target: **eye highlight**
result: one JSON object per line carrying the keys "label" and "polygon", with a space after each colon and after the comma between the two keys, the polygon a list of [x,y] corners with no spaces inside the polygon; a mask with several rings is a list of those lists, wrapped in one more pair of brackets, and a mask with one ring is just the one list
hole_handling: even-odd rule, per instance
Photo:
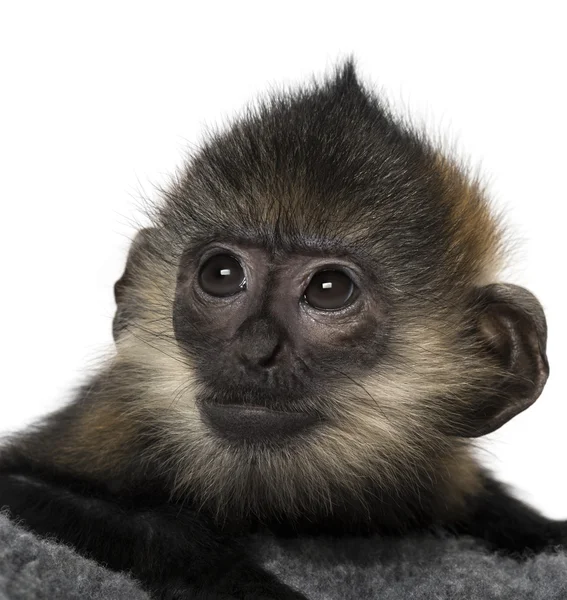
{"label": "eye highlight", "polygon": [[218,254],[206,260],[199,273],[199,283],[201,287],[207,294],[218,297],[223,297],[235,295],[246,288],[246,280],[244,271],[241,265],[237,259],[229,254]]}
{"label": "eye highlight", "polygon": [[320,310],[337,310],[346,306],[354,300],[356,289],[357,289],[351,278],[345,272],[338,270],[329,269],[320,271],[313,276],[304,293],[304,298],[307,303],[314,308]]}

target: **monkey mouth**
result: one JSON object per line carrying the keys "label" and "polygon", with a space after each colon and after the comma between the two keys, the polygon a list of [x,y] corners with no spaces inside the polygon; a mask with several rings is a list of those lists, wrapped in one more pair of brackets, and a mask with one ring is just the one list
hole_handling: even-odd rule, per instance
{"label": "monkey mouth", "polygon": [[197,403],[203,419],[212,429],[223,437],[236,441],[245,441],[268,442],[278,441],[305,432],[322,419],[318,415],[302,412],[291,412],[275,410],[259,406],[246,404],[233,404],[221,403],[206,399]]}

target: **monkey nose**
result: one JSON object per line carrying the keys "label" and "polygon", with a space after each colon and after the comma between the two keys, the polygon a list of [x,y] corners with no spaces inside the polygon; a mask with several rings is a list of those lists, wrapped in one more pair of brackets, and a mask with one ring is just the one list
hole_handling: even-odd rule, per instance
{"label": "monkey nose", "polygon": [[240,342],[238,352],[240,361],[245,367],[256,369],[266,369],[275,365],[282,352],[283,345],[282,340],[276,329],[266,320],[262,319],[247,323],[241,328],[240,335]]}

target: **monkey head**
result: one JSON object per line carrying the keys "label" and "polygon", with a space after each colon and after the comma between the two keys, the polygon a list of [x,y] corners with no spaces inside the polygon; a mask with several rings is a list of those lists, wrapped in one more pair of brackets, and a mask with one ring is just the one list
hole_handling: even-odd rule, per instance
{"label": "monkey head", "polygon": [[123,380],[115,385],[134,397],[128,408],[143,423],[152,423],[153,451],[162,454],[180,493],[187,489],[219,513],[229,508],[252,514],[299,513],[316,509],[331,512],[341,503],[369,508],[370,498],[423,496],[431,482],[453,479],[472,438],[494,431],[537,399],[547,378],[545,317],[537,299],[520,287],[495,283],[503,252],[501,229],[477,180],[415,131],[393,118],[385,106],[359,83],[350,63],[323,83],[269,99],[224,131],[213,135],[163,193],[165,199],[152,216],[152,226],[141,231],[133,242],[124,275],[115,286],[117,304],[114,331]]}

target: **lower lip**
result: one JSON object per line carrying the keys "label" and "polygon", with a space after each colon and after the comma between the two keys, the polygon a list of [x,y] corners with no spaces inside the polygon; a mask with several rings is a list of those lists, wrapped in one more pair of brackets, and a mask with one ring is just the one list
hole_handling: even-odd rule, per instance
{"label": "lower lip", "polygon": [[265,408],[231,404],[222,404],[205,401],[199,404],[200,411],[206,422],[216,431],[226,438],[241,441],[270,441],[290,437],[305,431],[316,423],[320,419],[315,415],[297,412],[274,411]]}

